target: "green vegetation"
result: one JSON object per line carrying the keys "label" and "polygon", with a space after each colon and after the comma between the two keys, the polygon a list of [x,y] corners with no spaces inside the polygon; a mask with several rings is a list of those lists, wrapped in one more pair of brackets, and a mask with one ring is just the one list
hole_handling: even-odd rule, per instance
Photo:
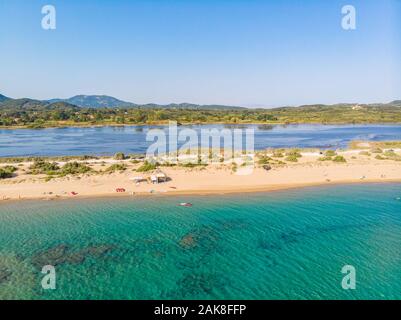
{"label": "green vegetation", "polygon": [[387,150],[382,154],[386,157],[394,157],[399,156],[392,150]]}
{"label": "green vegetation", "polygon": [[329,161],[333,160],[334,162],[333,157],[337,155],[337,153],[333,150],[327,150],[326,152],[325,150],[324,156],[319,158],[318,157],[318,161]]}
{"label": "green vegetation", "polygon": [[332,161],[334,162],[341,163],[345,163],[346,161],[346,160],[343,156],[339,155],[338,155],[334,157]]}
{"label": "green vegetation", "polygon": [[12,173],[5,170],[1,168],[0,169],[0,179],[12,178],[10,177],[12,177]]}
{"label": "green vegetation", "polygon": [[10,178],[12,177],[14,172],[17,171],[17,168],[13,166],[5,166],[0,168],[0,179],[5,179]]}
{"label": "green vegetation", "polygon": [[332,157],[330,156],[322,156],[324,157],[320,157],[319,156],[318,161],[331,161],[332,159]]}
{"label": "green vegetation", "polygon": [[290,150],[286,152],[286,158],[283,160],[290,162],[298,162],[298,158],[301,158],[302,156],[300,152],[296,149],[294,150]]}
{"label": "green vegetation", "polygon": [[258,164],[261,165],[265,165],[271,163],[271,162],[273,159],[267,156],[261,156],[258,161]]}
{"label": "green vegetation", "polygon": [[88,173],[88,172],[92,171],[92,168],[91,168],[85,164],[74,161],[75,162],[69,162],[64,165],[61,169],[61,170],[60,174],[64,176],[65,175],[72,175]]}
{"label": "green vegetation", "polygon": [[29,174],[44,174],[52,176],[56,175],[60,176],[80,174],[86,173],[92,171],[90,167],[83,163],[75,162],[77,161],[66,163],[61,169],[56,162],[49,162],[44,160],[40,158],[38,158],[34,160],[34,162],[29,168],[30,170]]}
{"label": "green vegetation", "polygon": [[155,170],[157,168],[157,164],[151,163],[147,161],[146,161],[137,169],[135,170],[138,172],[146,172]]}
{"label": "green vegetation", "polygon": [[290,155],[288,156],[283,160],[290,162],[298,162],[298,157],[297,157],[294,155]]}
{"label": "green vegetation", "polygon": [[33,164],[29,167],[31,175],[32,174],[43,174],[52,175],[57,174],[60,169],[60,168],[56,162],[49,162],[44,160],[40,158],[36,158]]}
{"label": "green vegetation", "polygon": [[91,159],[99,159],[99,157],[86,155],[81,155],[83,156],[63,156],[41,157],[42,158],[34,157],[0,157],[0,163],[13,163],[32,162],[40,159],[46,161],[59,161],[66,162],[70,161],[75,160],[83,161]]}
{"label": "green vegetation", "polygon": [[126,159],[126,156],[123,154],[125,153],[119,152],[114,155],[114,159],[118,160],[122,160]]}
{"label": "green vegetation", "polygon": [[282,151],[280,150],[274,150],[272,157],[279,158],[285,157],[284,156],[284,155]]}
{"label": "green vegetation", "polygon": [[13,173],[18,170],[17,168],[13,166],[8,165],[1,168],[2,169],[9,172]]}
{"label": "green vegetation", "polygon": [[185,163],[180,166],[186,168],[202,167],[206,167],[207,165],[208,164],[204,164],[200,162],[196,163],[188,162],[189,163]]}
{"label": "green vegetation", "polygon": [[112,173],[117,171],[121,172],[126,170],[127,168],[128,167],[124,164],[114,164],[112,165],[105,170],[107,172]]}
{"label": "green vegetation", "polygon": [[176,163],[168,162],[165,162],[158,164],[162,167],[174,167],[178,165]]}
{"label": "green vegetation", "polygon": [[401,155],[400,155],[396,153],[392,150],[387,150],[381,155],[377,155],[375,158],[379,160],[386,160],[401,161]]}
{"label": "green vegetation", "polygon": [[399,105],[393,104],[378,104],[362,105],[357,108],[349,104],[327,105],[312,105],[296,107],[290,107],[267,109],[253,109],[217,106],[200,106],[187,104],[166,106],[150,105],[111,108],[81,107],[62,101],[52,103],[28,99],[10,99],[0,102],[0,127],[13,127],[38,128],[60,126],[103,125],[146,124],[166,124],[170,121],[176,121],[181,124],[192,123],[225,123],[229,124],[252,123],[269,124],[280,123],[284,124],[297,123],[401,123],[401,109]]}
{"label": "green vegetation", "polygon": [[286,156],[294,156],[298,158],[302,157],[302,156],[298,149],[293,149],[295,150],[290,150],[286,152]]}
{"label": "green vegetation", "polygon": [[328,150],[325,152],[325,156],[328,157],[332,157],[338,154],[333,150]]}
{"label": "green vegetation", "polygon": [[381,148],[385,149],[388,148],[401,148],[401,141],[373,141],[375,142],[370,142],[371,145]]}

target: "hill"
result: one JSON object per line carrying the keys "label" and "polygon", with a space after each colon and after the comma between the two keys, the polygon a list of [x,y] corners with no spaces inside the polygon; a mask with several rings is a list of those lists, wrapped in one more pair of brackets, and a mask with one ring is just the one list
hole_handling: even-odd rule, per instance
{"label": "hill", "polygon": [[58,102],[66,102],[80,107],[103,108],[127,107],[132,107],[136,106],[134,103],[123,101],[113,97],[105,95],[77,95],[67,99],[54,99],[48,100],[49,103]]}
{"label": "hill", "polygon": [[9,98],[5,96],[0,94],[0,103],[6,101],[10,99],[11,98]]}
{"label": "hill", "polygon": [[7,110],[20,110],[34,108],[44,107],[48,103],[38,100],[31,99],[27,98],[16,99],[12,99],[8,98],[10,99],[5,100],[0,103],[0,109]]}
{"label": "hill", "polygon": [[235,106],[217,105],[202,105],[187,103],[183,103],[177,104],[173,103],[164,105],[157,104],[153,104],[149,103],[151,104],[136,105],[136,107],[146,109],[177,109],[198,110],[237,110],[246,109],[248,108]]}
{"label": "hill", "polygon": [[95,108],[132,108],[155,109],[190,109],[194,110],[198,109],[205,110],[216,110],[221,109],[225,110],[240,109],[246,109],[242,107],[233,106],[217,105],[201,105],[189,103],[178,103],[180,104],[173,103],[164,105],[152,103],[144,104],[137,104],[130,102],[120,100],[114,97],[103,95],[78,95],[71,98],[65,99],[52,99],[47,102],[59,102],[63,101],[80,107]]}
{"label": "hill", "polygon": [[[285,107],[269,109],[252,109],[240,107],[215,105],[200,105],[188,103],[160,105],[154,104],[136,105],[128,102],[126,107],[120,105],[120,100],[106,96],[79,96],[64,100],[53,99],[48,101],[35,100],[27,98],[19,99],[11,99],[3,96],[0,106],[0,126],[7,127],[15,126],[41,128],[51,126],[96,125],[131,124],[165,124],[169,121],[176,121],[182,124],[208,124],[213,123],[236,124],[244,123],[273,124],[308,123],[333,124],[356,123],[401,123],[401,107],[398,100],[388,103],[365,104],[345,103],[330,105],[319,104],[294,107]],[[67,101],[79,102],[80,107]]]}
{"label": "hill", "polygon": [[[203,105],[188,103],[180,103],[178,104],[174,103],[163,105],[151,103],[147,104],[137,104],[121,100],[110,96],[102,95],[79,95],[66,99],[37,100],[28,98],[16,99],[9,98],[0,94],[0,109],[10,109],[33,108],[35,107],[41,109],[47,106],[57,103],[63,103],[70,106],[75,106],[83,108],[99,109],[112,108],[116,109],[120,108],[122,109],[126,108],[149,109],[171,109],[175,110],[179,109],[192,110],[244,110],[247,108],[243,107],[220,105]],[[64,105],[58,104],[59,108]]]}

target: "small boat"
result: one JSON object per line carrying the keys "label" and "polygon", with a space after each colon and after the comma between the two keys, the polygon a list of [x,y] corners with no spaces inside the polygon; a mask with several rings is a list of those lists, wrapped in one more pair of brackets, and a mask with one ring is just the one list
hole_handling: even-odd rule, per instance
{"label": "small boat", "polygon": [[185,202],[181,203],[179,203],[179,206],[190,207],[194,206],[193,205],[193,204]]}

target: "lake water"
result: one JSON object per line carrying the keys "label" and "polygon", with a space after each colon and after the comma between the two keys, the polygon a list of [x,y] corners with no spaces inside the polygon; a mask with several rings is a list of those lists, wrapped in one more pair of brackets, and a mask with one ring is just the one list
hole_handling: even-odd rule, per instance
{"label": "lake water", "polygon": [[[145,153],[152,141],[146,142],[146,136],[150,129],[159,129],[167,131],[166,127],[160,126],[128,126],[124,127],[100,127],[78,128],[52,128],[36,130],[25,129],[9,130],[0,130],[0,157],[25,156],[91,155],[111,155],[117,152],[132,153]],[[236,126],[230,125],[195,125],[193,126],[179,126],[179,130],[190,128],[195,130],[199,133],[201,129],[209,129],[214,128],[218,129],[251,128],[255,130],[255,149],[263,149],[269,147],[306,147],[333,148],[346,147],[351,140],[369,140],[373,141],[392,140],[401,140],[401,125],[272,125],[240,125]]]}
{"label": "lake water", "polygon": [[[371,185],[333,186],[266,193],[229,196],[186,196],[168,197],[158,196],[142,198],[42,201],[28,201],[0,204],[0,298],[51,299],[401,299],[401,184],[371,184]],[[42,275],[40,271],[43,264],[56,264],[56,290],[43,290],[40,285]],[[356,270],[356,290],[344,290],[341,286],[342,276],[341,270],[344,265],[353,265]],[[190,208],[176,206],[181,201],[190,201],[195,205]]]}

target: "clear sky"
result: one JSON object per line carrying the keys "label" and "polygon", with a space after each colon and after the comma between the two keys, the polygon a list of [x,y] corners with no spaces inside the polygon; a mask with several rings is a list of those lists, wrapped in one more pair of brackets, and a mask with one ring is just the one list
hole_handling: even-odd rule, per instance
{"label": "clear sky", "polygon": [[[137,103],[151,103],[190,102],[204,104],[223,104],[253,106],[270,106],[346,102],[387,102],[401,97],[401,0],[319,0],[277,0],[273,1],[237,0],[171,0],[167,1],[79,0],[0,0],[0,93],[13,97],[29,97],[38,99],[65,98],[78,94],[105,94]],[[57,30],[48,31],[41,29],[41,7],[47,4],[53,4],[57,11]],[[341,28],[341,7],[347,3],[356,7],[356,30],[346,31]]]}

